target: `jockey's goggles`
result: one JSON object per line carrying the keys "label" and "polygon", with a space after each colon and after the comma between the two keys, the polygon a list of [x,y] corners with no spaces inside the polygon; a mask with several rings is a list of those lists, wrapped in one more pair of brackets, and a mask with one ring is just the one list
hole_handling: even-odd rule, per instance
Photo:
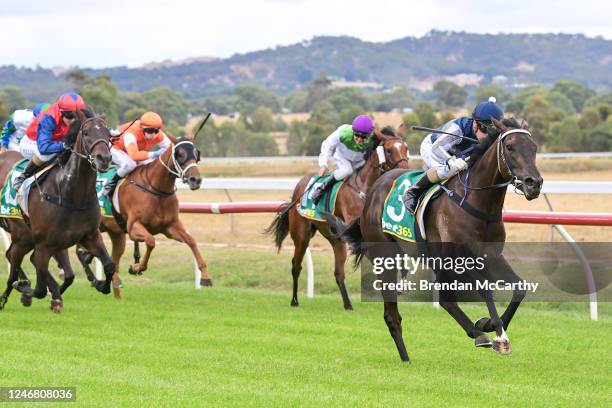
{"label": "jockey's goggles", "polygon": [[76,117],[76,112],[72,111],[61,111],[61,114],[63,118],[70,119],[75,119]]}
{"label": "jockey's goggles", "polygon": [[353,133],[355,138],[364,139],[368,138],[370,135],[369,133],[365,133],[359,132],[354,131]]}
{"label": "jockey's goggles", "polygon": [[143,132],[145,133],[152,134],[157,134],[160,130],[161,129],[155,128],[143,128]]}

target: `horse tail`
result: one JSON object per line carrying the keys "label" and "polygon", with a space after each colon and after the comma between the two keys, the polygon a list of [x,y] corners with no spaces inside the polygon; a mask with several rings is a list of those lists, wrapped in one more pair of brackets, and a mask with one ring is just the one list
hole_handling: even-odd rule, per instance
{"label": "horse tail", "polygon": [[347,243],[352,254],[355,255],[355,259],[354,266],[357,267],[365,254],[362,246],[363,240],[360,225],[360,217],[357,218],[347,225],[337,217],[330,213],[325,212],[321,214],[328,223],[331,233],[334,238],[338,238]]}
{"label": "horse tail", "polygon": [[282,246],[282,243],[287,236],[289,232],[289,213],[290,209],[294,207],[297,201],[292,202],[288,202],[283,204],[280,209],[276,217],[269,227],[265,229],[265,233],[269,235],[273,235],[277,249],[279,252]]}

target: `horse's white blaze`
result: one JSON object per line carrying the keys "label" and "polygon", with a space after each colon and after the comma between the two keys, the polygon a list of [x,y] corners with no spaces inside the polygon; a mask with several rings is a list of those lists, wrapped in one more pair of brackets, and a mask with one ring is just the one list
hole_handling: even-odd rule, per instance
{"label": "horse's white blaze", "polygon": [[399,142],[395,142],[397,143],[394,143],[395,148],[399,151],[400,151],[401,145],[404,143]]}

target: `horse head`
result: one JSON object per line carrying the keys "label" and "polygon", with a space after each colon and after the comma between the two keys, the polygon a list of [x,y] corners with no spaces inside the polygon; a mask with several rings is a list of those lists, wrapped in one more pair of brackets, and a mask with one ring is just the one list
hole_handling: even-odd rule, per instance
{"label": "horse head", "polygon": [[403,139],[403,124],[396,130],[389,126],[386,127],[381,130],[376,129],[375,134],[377,145],[375,148],[379,166],[383,171],[388,171],[397,168],[408,168],[409,153],[408,148]]}
{"label": "horse head", "polygon": [[199,189],[202,181],[202,178],[197,164],[200,160],[200,152],[194,144],[192,139],[183,137],[178,139],[177,143],[173,145],[172,159],[177,176],[181,178],[184,183],[189,185],[190,190],[195,190]]}
{"label": "horse head", "polygon": [[104,171],[108,170],[111,160],[110,145],[110,132],[107,125],[105,115],[96,115],[87,110],[79,110],[77,113],[77,119],[71,128],[72,135],[75,126],[78,130],[75,137],[69,135],[66,140],[67,147],[82,158],[88,160],[93,167],[100,171]]}
{"label": "horse head", "polygon": [[514,185],[524,193],[527,200],[533,200],[539,196],[543,182],[543,179],[536,165],[536,157],[537,145],[528,130],[525,122],[520,123],[514,118],[498,121],[494,119],[493,123],[499,134],[497,141],[497,154],[498,168],[501,175],[508,180],[513,180]]}

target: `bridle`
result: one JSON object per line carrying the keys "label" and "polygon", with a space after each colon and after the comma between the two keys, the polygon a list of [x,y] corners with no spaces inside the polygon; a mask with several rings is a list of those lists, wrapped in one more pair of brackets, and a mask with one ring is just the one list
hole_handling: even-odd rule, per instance
{"label": "bridle", "polygon": [[[521,134],[526,135],[535,145],[535,142],[530,132],[525,129],[510,129],[499,135],[496,142],[497,166],[500,174],[504,180],[504,182],[482,187],[471,187],[468,185],[469,173],[469,168],[465,180],[461,180],[461,173],[457,174],[457,177],[459,181],[463,186],[465,190],[483,190],[505,188],[509,185],[513,185],[517,189],[522,190],[523,182],[515,175],[507,161],[504,153],[506,147],[503,142],[506,137],[513,134]],[[502,163],[505,170],[505,173],[502,169]]]}
{"label": "bridle", "polygon": [[[87,148],[84,143],[84,139],[83,132],[86,125],[91,122],[97,121],[101,121],[105,129],[106,127],[106,123],[105,119],[101,116],[96,116],[94,117],[88,118],[81,122],[79,129],[76,144],[78,141],[78,149],[75,149],[71,146],[66,146],[66,150],[68,150],[73,154],[74,154],[81,159],[87,160],[94,171],[97,171],[97,167],[95,162],[95,158],[91,155],[91,151],[100,143],[104,143],[110,154],[110,141],[103,138],[99,138],[92,144]],[[85,154],[79,152],[76,150],[81,150],[85,152]]]}
{"label": "bridle", "polygon": [[[194,161],[183,168],[176,158],[176,148],[182,144],[187,144],[191,145],[195,149],[196,149],[192,141],[188,140],[184,140],[172,145],[172,153],[166,164],[162,159],[161,156],[158,158],[161,164],[173,175],[181,179],[184,183],[186,180],[186,173],[189,169],[193,167],[197,167],[197,163],[198,159],[196,155]],[[189,161],[189,156],[186,160]],[[173,166],[174,170],[171,168]]]}
{"label": "bridle", "polygon": [[[392,170],[398,167],[400,163],[404,162],[408,163],[409,159],[406,157],[401,158],[395,162],[388,164],[386,156],[384,150],[384,145],[379,145],[376,149],[377,156],[379,164],[378,165],[379,171],[382,173]],[[402,138],[397,138],[399,143],[405,143]],[[377,149],[382,149],[382,151]]]}

